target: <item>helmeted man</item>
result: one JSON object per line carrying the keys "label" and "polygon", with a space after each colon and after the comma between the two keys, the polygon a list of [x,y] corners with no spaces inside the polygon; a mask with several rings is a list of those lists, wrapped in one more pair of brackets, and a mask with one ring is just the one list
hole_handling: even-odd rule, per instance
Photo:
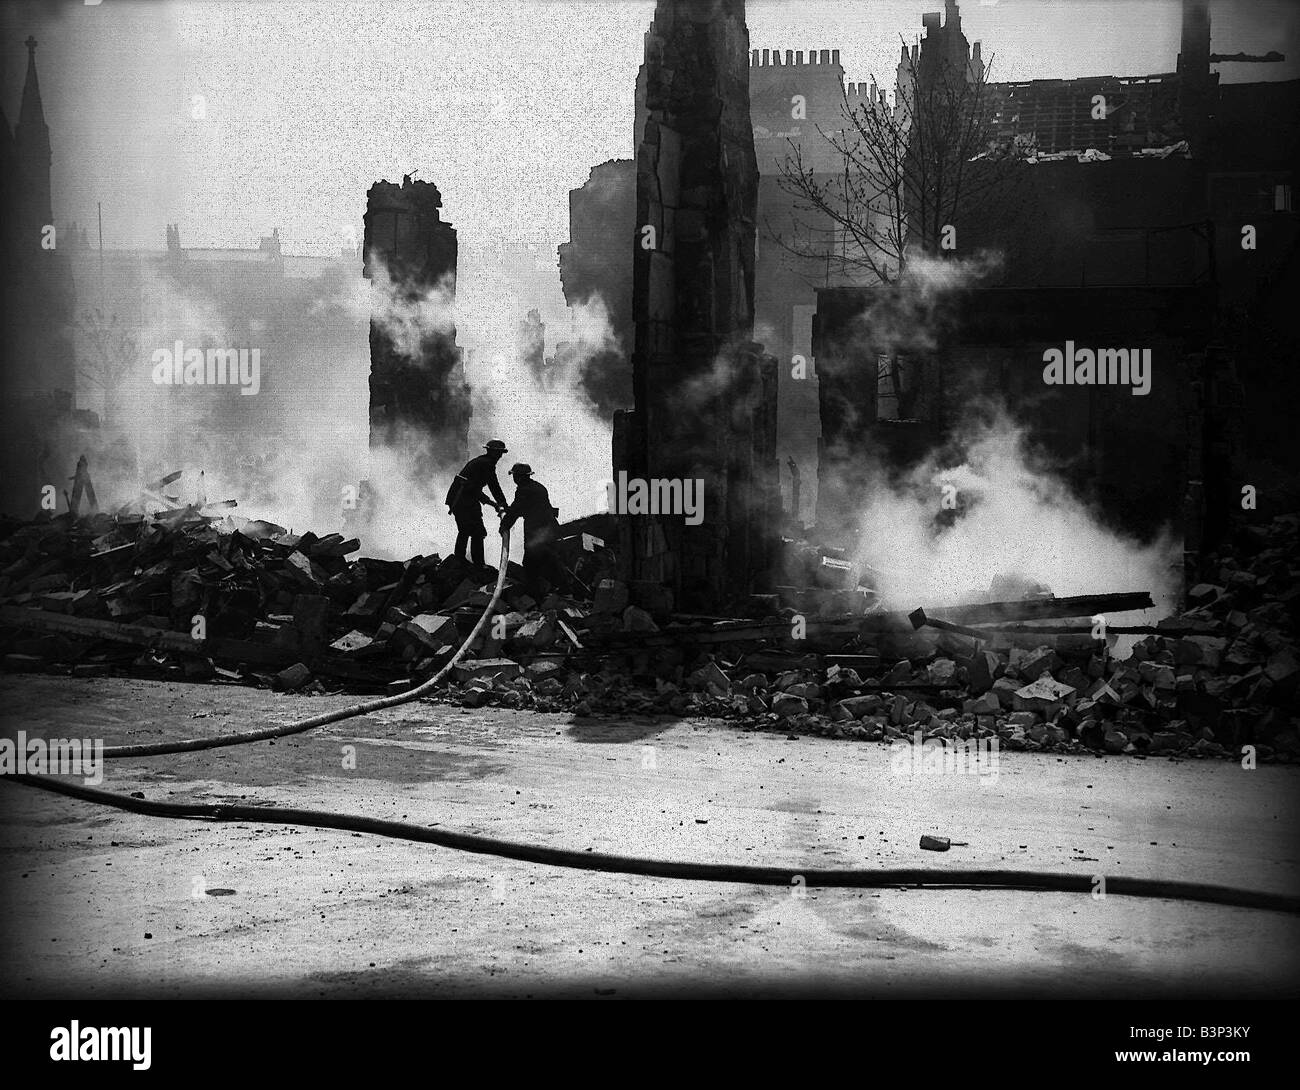
{"label": "helmeted man", "polygon": [[[482,517],[482,505],[487,504],[500,513],[506,510],[507,502],[496,475],[496,465],[508,450],[500,439],[491,439],[484,447],[485,453],[470,460],[455,477],[448,491],[445,501],[456,521],[458,532],[455,549],[455,555],[464,561],[467,544],[470,552],[469,562],[477,567],[484,568],[484,555],[483,542],[487,532]],[[481,491],[486,486],[492,494],[491,499]]]}
{"label": "helmeted man", "polygon": [[515,496],[500,524],[503,537],[518,519],[524,522],[524,552],[522,562],[528,592],[540,602],[548,588],[566,592],[569,586],[569,575],[560,558],[558,549],[559,535],[558,510],[551,505],[547,488],[532,478],[531,466],[518,462],[509,470],[516,487]]}

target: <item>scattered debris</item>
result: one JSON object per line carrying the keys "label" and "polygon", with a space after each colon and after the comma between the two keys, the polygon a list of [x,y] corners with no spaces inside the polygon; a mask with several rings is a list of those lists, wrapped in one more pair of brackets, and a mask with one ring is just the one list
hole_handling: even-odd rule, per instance
{"label": "scattered debris", "polygon": [[[1147,594],[1048,597],[929,610],[807,615],[801,639],[792,635],[793,594],[806,598],[818,588],[754,596],[750,619],[673,615],[652,585],[612,580],[608,554],[586,551],[594,601],[552,595],[537,603],[522,590],[522,572],[510,565],[500,607],[439,692],[469,708],[492,705],[574,713],[727,718],[743,729],[869,741],[997,738],[1006,749],[1144,756],[1240,756],[1247,745],[1260,762],[1300,760],[1300,653],[1294,636],[1300,613],[1300,516],[1282,516],[1266,526],[1243,527],[1215,560],[1213,580],[1191,587],[1188,611],[1142,630],[1124,660],[1090,633],[1091,615],[1149,603]],[[136,510],[0,522],[0,662],[6,671],[41,671],[89,678],[123,670],[148,676],[270,686],[288,692],[322,692],[321,678],[339,679],[354,689],[407,692],[447,663],[481,616],[497,576],[453,558],[349,559],[360,543],[221,516],[191,505],[153,515]],[[1025,627],[1057,618],[1074,624]]]}

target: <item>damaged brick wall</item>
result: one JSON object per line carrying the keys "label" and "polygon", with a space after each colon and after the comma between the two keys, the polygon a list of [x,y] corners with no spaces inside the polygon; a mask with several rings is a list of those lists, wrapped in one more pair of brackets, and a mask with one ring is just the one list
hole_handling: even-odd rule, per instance
{"label": "damaged brick wall", "polygon": [[602,413],[611,414],[632,404],[631,355],[633,340],[631,247],[635,240],[636,164],[629,160],[612,160],[592,168],[589,178],[582,186],[569,192],[569,239],[557,249],[561,283],[567,306],[574,307],[598,297],[606,307],[614,343],[602,349],[582,365],[581,380],[584,390]]}
{"label": "damaged brick wall", "polygon": [[[1203,350],[1211,335],[1212,289],[1203,285],[1125,285],[1081,287],[1006,287],[973,289],[951,303],[936,330],[935,352],[911,354],[904,362],[919,374],[918,385],[939,391],[941,399],[917,400],[923,410],[914,421],[877,418],[869,375],[883,344],[871,322],[873,299],[881,298],[880,288],[819,289],[816,340],[824,439],[817,525],[844,533],[858,515],[853,470],[878,457],[893,470],[915,466],[949,434],[939,421],[959,421],[962,407],[990,400],[1007,407],[1040,447],[1049,452],[1062,477],[1111,523],[1148,540],[1164,528],[1182,531],[1188,481],[1205,477],[1192,457],[1188,355]],[[1044,385],[1043,352],[1069,339],[1083,345],[1145,347],[1152,352],[1152,382],[1147,395],[1134,397],[1128,385]],[[945,382],[937,381],[936,358],[943,359]],[[878,313],[894,313],[887,304]]]}
{"label": "damaged brick wall", "polygon": [[645,111],[637,159],[637,240],[634,244],[633,308],[636,332],[633,368],[634,413],[615,415],[615,470],[640,479],[702,480],[703,520],[690,526],[678,515],[635,515],[626,519],[621,552],[630,578],[667,584],[683,609],[714,609],[747,593],[771,564],[772,537],[779,522],[775,444],[776,361],[752,343],[755,217],[758,177],[749,110],[749,54],[743,0],[659,0],[639,81],[644,88]]}
{"label": "damaged brick wall", "polygon": [[[791,363],[781,376],[780,461],[802,467],[801,505],[794,504],[794,478],[787,466],[783,483],[789,498],[787,508],[795,523],[814,521],[816,497],[816,469],[821,426],[811,337],[817,285],[857,282],[837,259],[833,220],[800,205],[783,184],[782,172],[794,144],[807,166],[827,175],[843,169],[843,160],[826,136],[844,127],[845,75],[838,50],[804,51],[753,49],[750,56],[750,102],[760,174],[758,213],[759,234],[755,294],[755,334],[777,358]],[[795,370],[796,356],[804,360],[803,370]]]}
{"label": "damaged brick wall", "polygon": [[[423,330],[417,345],[397,345],[382,322],[371,318],[370,439],[371,448],[394,446],[408,450],[414,441],[419,451],[416,470],[431,474],[437,467],[463,458],[468,441],[470,399],[454,324]],[[382,180],[368,190],[365,223],[363,276],[376,279],[376,262],[386,267],[397,306],[413,305],[437,291],[440,306],[454,303],[458,245],[454,228],[440,219],[441,195],[434,184],[405,177],[401,186]]]}

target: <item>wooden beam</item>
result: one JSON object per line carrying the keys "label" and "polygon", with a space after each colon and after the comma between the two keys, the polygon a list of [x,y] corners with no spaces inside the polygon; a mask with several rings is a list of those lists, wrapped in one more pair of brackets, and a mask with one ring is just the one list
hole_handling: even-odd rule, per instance
{"label": "wooden beam", "polygon": [[584,650],[584,645],[579,639],[571,627],[562,619],[557,617],[557,623],[563,634],[572,644],[577,650]]}
{"label": "wooden beam", "polygon": [[[742,621],[673,626],[654,633],[632,633],[622,632],[600,633],[589,632],[586,638],[589,644],[603,648],[666,646],[682,643],[709,644],[780,640],[791,636],[790,621],[764,622]],[[860,629],[862,617],[856,615],[846,618],[807,618],[805,626],[805,639],[797,642],[809,643],[825,637],[856,635]]]}
{"label": "wooden beam", "polygon": [[[1123,593],[937,607],[924,610],[926,616],[951,624],[974,624],[1008,620],[1032,620],[1110,614],[1153,607],[1150,592]],[[606,648],[664,646],[680,643],[709,644],[779,640],[791,636],[790,621],[767,621],[737,620],[703,624],[676,625],[656,633],[587,633],[588,645]],[[914,630],[907,613],[881,612],[865,615],[806,619],[804,644],[810,648],[819,640],[860,634],[866,636]]]}
{"label": "wooden beam", "polygon": [[1154,603],[1148,591],[1077,596],[1062,598],[1028,599],[1019,601],[925,608],[925,615],[950,623],[975,624],[1007,620],[1028,620],[1096,616],[1152,608]]}

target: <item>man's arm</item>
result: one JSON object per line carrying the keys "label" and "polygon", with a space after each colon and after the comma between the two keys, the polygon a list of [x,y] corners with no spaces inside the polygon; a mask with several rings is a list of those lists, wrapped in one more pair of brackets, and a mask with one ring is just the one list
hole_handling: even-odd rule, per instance
{"label": "man's arm", "polygon": [[517,490],[515,501],[505,510],[502,520],[500,529],[503,536],[509,531],[512,526],[523,514],[522,501],[522,494]]}
{"label": "man's arm", "polygon": [[508,503],[500,484],[496,475],[495,469],[491,469],[487,482],[488,487],[495,498],[498,509],[507,507]]}

